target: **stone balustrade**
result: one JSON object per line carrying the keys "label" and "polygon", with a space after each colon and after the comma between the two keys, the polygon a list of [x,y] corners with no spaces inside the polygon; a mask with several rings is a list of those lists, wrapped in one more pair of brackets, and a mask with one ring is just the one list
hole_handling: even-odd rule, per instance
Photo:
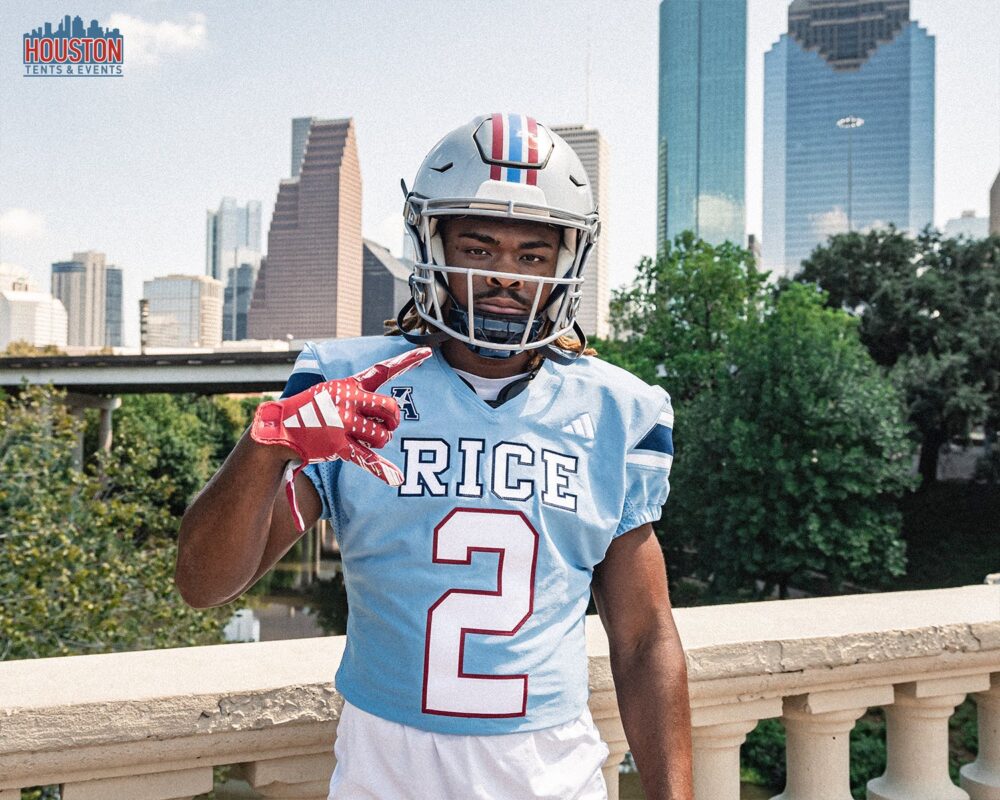
{"label": "stone balustrade", "polygon": [[[863,595],[682,609],[675,612],[688,656],[697,799],[736,800],[739,795],[739,746],[760,719],[780,716],[787,732],[788,781],[780,800],[849,800],[848,734],[857,719],[872,705],[887,709],[888,765],[884,775],[868,783],[871,800],[1000,800],[1000,586],[974,586],[955,589]],[[323,800],[334,763],[332,747],[342,702],[331,681],[345,646],[342,637],[322,638],[0,663],[0,800],[20,800],[20,787],[61,783],[63,800],[182,800],[210,790],[214,765],[238,765],[226,796]],[[616,705],[605,634],[596,618],[587,620],[592,714],[611,751],[605,770],[612,800],[617,800],[617,772],[628,746]],[[980,745],[978,760],[962,768],[961,789],[950,782],[947,770],[947,724],[954,707],[971,693],[977,702]]]}

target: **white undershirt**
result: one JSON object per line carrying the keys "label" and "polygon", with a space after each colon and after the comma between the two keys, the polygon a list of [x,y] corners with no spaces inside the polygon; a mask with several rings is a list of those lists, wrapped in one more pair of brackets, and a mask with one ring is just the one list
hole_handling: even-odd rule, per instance
{"label": "white undershirt", "polygon": [[469,383],[478,396],[485,401],[495,401],[505,386],[528,376],[529,372],[497,378],[489,378],[476,375],[459,369],[453,370]]}

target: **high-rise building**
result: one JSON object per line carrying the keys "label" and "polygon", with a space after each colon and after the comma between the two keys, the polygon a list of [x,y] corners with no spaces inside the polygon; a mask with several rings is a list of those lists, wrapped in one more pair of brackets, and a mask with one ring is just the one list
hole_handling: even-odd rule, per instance
{"label": "high-rise building", "polygon": [[67,343],[68,320],[67,313],[62,303],[48,294],[33,291],[13,289],[0,289],[0,353],[12,342],[25,342],[36,347],[44,347],[50,345],[65,347]]}
{"label": "high-rise building", "polygon": [[989,220],[985,217],[976,217],[974,210],[963,210],[960,217],[947,220],[943,232],[946,237],[951,238],[962,236],[972,239],[986,238],[989,233]]}
{"label": "high-rise building", "polygon": [[745,168],[746,36],[747,12],[746,0],[664,0],[660,3],[657,249],[686,229],[715,245],[727,240],[742,245],[745,231]]}
{"label": "high-rise building", "polygon": [[253,292],[261,262],[259,253],[256,260],[245,261],[237,267],[231,268],[227,271],[223,305],[223,341],[239,341],[247,338],[247,323]]}
{"label": "high-rise building", "polygon": [[362,281],[361,178],[353,119],[313,120],[298,177],[281,181],[268,236],[267,260],[259,272],[248,319],[248,336],[255,339],[320,338],[358,336],[361,330]]}
{"label": "high-rise building", "polygon": [[387,319],[395,319],[399,311],[411,297],[408,281],[412,271],[409,265],[393,256],[389,250],[370,240],[363,239],[363,290],[362,335],[382,335],[385,331],[384,324]]}
{"label": "high-rise building", "polygon": [[992,235],[996,235],[1000,236],[1000,171],[997,176],[992,185],[990,192],[989,233]]}
{"label": "high-rise building", "polygon": [[765,56],[763,207],[763,267],[777,274],[794,274],[816,246],[833,234],[893,225],[914,234],[933,221],[935,40],[909,16],[909,0],[793,0],[788,11],[789,29]]}
{"label": "high-rise building", "polygon": [[310,128],[315,119],[314,117],[301,117],[292,119],[291,169],[291,178],[297,177],[300,173],[302,162],[304,156]]}
{"label": "high-rise building", "polygon": [[602,221],[602,231],[586,271],[581,304],[576,318],[588,337],[596,335],[606,339],[608,335],[609,294],[608,221],[608,179],[607,174],[609,157],[607,143],[597,130],[580,125],[553,126],[552,130],[563,138],[578,155],[586,172]]}
{"label": "high-rise building", "polygon": [[106,347],[106,299],[107,295],[105,254],[97,251],[74,252],[71,261],[52,263],[51,290],[53,296],[61,301],[68,315],[68,327],[67,344],[73,346]]}
{"label": "high-rise building", "polygon": [[259,258],[261,247],[261,203],[250,199],[245,206],[240,206],[234,198],[224,197],[221,202],[218,211],[207,210],[206,215],[206,267],[205,274],[217,280],[223,280],[229,269]]}
{"label": "high-rise building", "polygon": [[106,315],[105,345],[109,347],[121,347],[123,343],[123,294],[122,269],[108,264],[106,271],[106,299],[105,303]]}
{"label": "high-rise building", "polygon": [[143,282],[143,299],[148,301],[147,345],[151,347],[218,347],[222,340],[222,282],[208,276],[196,275],[170,275]]}

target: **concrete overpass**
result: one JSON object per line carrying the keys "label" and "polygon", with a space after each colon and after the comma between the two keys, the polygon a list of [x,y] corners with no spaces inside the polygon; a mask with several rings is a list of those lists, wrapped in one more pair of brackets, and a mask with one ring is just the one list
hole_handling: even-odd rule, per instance
{"label": "concrete overpass", "polygon": [[[80,418],[89,407],[100,410],[98,446],[106,451],[110,449],[112,441],[112,412],[121,405],[120,394],[160,393],[187,393],[210,394],[249,393],[282,390],[298,354],[297,350],[273,352],[197,353],[158,355],[121,355],[0,357],[0,389],[15,394],[25,382],[35,385],[51,385],[67,391],[66,402],[72,412]],[[77,464],[82,463],[83,445],[81,430],[76,452]]]}
{"label": "concrete overpass", "polygon": [[103,396],[154,392],[215,394],[278,391],[282,390],[295,362],[298,350],[273,352],[195,353],[160,355],[119,355],[0,357],[0,387],[8,392],[15,391],[25,382],[40,385],[50,384],[74,394]]}

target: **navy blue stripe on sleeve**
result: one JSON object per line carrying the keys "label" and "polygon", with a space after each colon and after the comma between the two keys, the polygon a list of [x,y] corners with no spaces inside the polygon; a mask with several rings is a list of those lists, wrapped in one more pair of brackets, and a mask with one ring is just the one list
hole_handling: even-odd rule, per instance
{"label": "navy blue stripe on sleeve", "polygon": [[665,425],[657,424],[653,428],[650,433],[637,444],[634,450],[644,450],[673,455],[672,430]]}
{"label": "navy blue stripe on sleeve", "polygon": [[325,380],[323,374],[312,372],[297,372],[290,376],[282,393],[280,399],[282,399],[293,396]]}

